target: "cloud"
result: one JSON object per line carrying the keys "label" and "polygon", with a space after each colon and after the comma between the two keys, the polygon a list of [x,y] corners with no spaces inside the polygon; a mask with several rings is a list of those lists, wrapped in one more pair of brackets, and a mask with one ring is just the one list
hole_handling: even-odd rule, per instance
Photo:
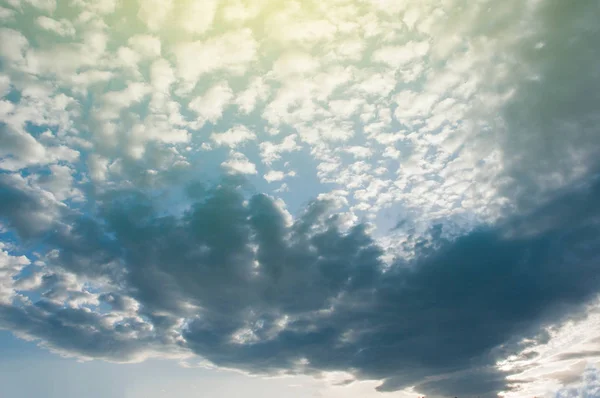
{"label": "cloud", "polygon": [[254,163],[250,162],[248,158],[243,154],[239,152],[231,151],[229,159],[221,164],[222,166],[231,173],[248,174],[252,175],[257,173],[256,167]]}
{"label": "cloud", "polygon": [[296,142],[297,138],[297,135],[293,134],[285,137],[280,144],[275,144],[269,141],[264,141],[260,143],[261,158],[263,162],[268,165],[277,160],[281,159],[281,155],[284,153],[294,152],[299,150],[302,147]]}
{"label": "cloud", "polygon": [[197,97],[189,103],[188,107],[192,110],[203,120],[209,121],[214,124],[220,119],[225,109],[229,104],[233,97],[233,93],[227,82],[223,82],[210,87],[201,97]]}
{"label": "cloud", "polygon": [[223,133],[215,133],[211,134],[210,138],[215,144],[219,146],[224,145],[229,147],[234,148],[248,141],[256,139],[256,135],[245,126],[240,125],[234,127]]}
{"label": "cloud", "polygon": [[55,220],[59,218],[60,211],[60,207],[53,196],[38,187],[31,186],[25,178],[13,175],[0,174],[0,196],[2,204],[0,207],[0,215],[8,227],[20,235],[26,238],[37,235],[51,227]]}
{"label": "cloud", "polygon": [[83,193],[73,186],[74,182],[74,170],[67,166],[55,164],[49,166],[49,175],[41,176],[36,176],[35,180],[37,184],[44,188],[48,192],[52,193],[56,200],[61,202],[68,199],[79,200],[83,200]]}
{"label": "cloud", "polygon": [[168,93],[171,86],[175,81],[175,77],[173,69],[170,64],[166,60],[162,59],[158,59],[152,64],[151,69],[151,84],[158,92],[163,93]]}
{"label": "cloud", "polygon": [[[594,282],[599,274],[592,260],[597,254],[598,182],[564,192],[547,206],[571,209],[571,203],[585,203],[578,218],[566,211],[555,216],[562,220],[534,234],[512,235],[507,232],[514,224],[476,230],[454,240],[444,240],[441,227],[432,230],[430,241],[421,241],[414,261],[397,260],[391,267],[381,261],[383,251],[360,223],[343,232],[339,217],[324,200],[315,202],[290,223],[278,203],[260,193],[246,199],[235,178],[205,190],[182,216],[160,216],[152,199],[137,191],[116,191],[99,198],[98,222],[83,216],[68,222],[76,225],[45,237],[55,255],[46,258],[49,267],[92,281],[105,279],[103,300],[112,304],[115,312],[127,310],[136,320],[120,321],[118,329],[110,324],[111,314],[96,307],[90,312],[80,308],[60,309],[60,305],[45,301],[13,307],[5,305],[0,312],[0,325],[73,355],[123,361],[137,358],[145,353],[190,350],[216,364],[253,372],[314,372],[352,369],[355,377],[385,381],[379,389],[389,391],[415,386],[417,391],[434,396],[476,394],[487,396],[511,387],[504,372],[494,366],[507,352],[518,350],[521,338],[537,339],[543,326],[567,319],[599,292]],[[2,199],[2,216],[20,231],[30,230],[37,221],[24,217],[29,199],[14,201]],[[533,225],[542,221],[538,212],[519,217],[514,223]],[[14,185],[6,191],[27,198],[25,188]],[[75,299],[70,293],[55,300]],[[582,237],[591,243],[580,245]]]}
{"label": "cloud", "polygon": [[403,46],[395,46],[383,47],[375,51],[373,55],[373,60],[377,62],[381,62],[397,68],[401,67],[410,62],[425,56],[429,49],[429,44],[426,42],[410,42]]}
{"label": "cloud", "polygon": [[30,264],[30,262],[28,258],[24,256],[12,256],[5,250],[5,244],[0,242],[0,304],[10,304],[16,292],[13,287],[15,279],[24,267]]}
{"label": "cloud", "polygon": [[319,65],[318,61],[312,56],[310,54],[298,52],[299,53],[290,52],[292,53],[285,53],[276,60],[273,66],[273,72],[277,77],[278,79],[283,80],[298,75],[303,75],[315,71]]}
{"label": "cloud", "polygon": [[[238,31],[229,32],[219,36],[213,37],[205,41],[198,41],[178,44],[174,50],[177,62],[177,67],[178,75],[191,86],[195,85],[200,77],[207,73],[217,71],[225,71],[235,75],[240,75],[244,73],[251,62],[255,59],[257,50],[257,44],[250,29],[243,29]],[[203,59],[202,63],[198,63],[198,59]],[[232,51],[233,48],[238,48],[238,51]]]}
{"label": "cloud", "polygon": [[139,7],[138,16],[140,20],[142,20],[151,31],[155,31],[160,29],[167,19],[173,7],[173,0],[153,0],[147,1],[143,0],[139,0]]}
{"label": "cloud", "polygon": [[285,173],[280,171],[271,170],[266,174],[264,175],[264,179],[269,183],[283,180],[285,177]]}
{"label": "cloud", "polygon": [[12,29],[2,28],[0,31],[0,37],[3,43],[5,43],[0,50],[0,55],[9,61],[17,63],[24,61],[25,52],[29,46],[28,40],[19,32]]}
{"label": "cloud", "polygon": [[238,94],[234,100],[235,102],[243,113],[247,114],[253,111],[256,106],[258,102],[264,101],[268,96],[270,92],[270,87],[265,83],[264,79],[260,78],[256,78],[251,81],[246,89],[242,92]]}
{"label": "cloud", "polygon": [[[552,22],[563,10],[557,5],[530,2],[512,7],[483,3],[475,7],[460,8],[454,3],[425,2],[399,6],[378,2],[338,2],[315,9],[309,4],[292,3],[269,7],[262,3],[226,2],[215,7],[207,2],[190,1],[156,4],[141,1],[133,7],[151,27],[122,35],[109,31],[103,12],[114,12],[110,18],[130,18],[125,8],[107,1],[102,11],[89,2],[79,1],[77,10],[83,14],[69,21],[79,33],[54,42],[41,42],[14,29],[5,29],[7,73],[16,93],[40,76],[48,82],[48,97],[53,90],[70,93],[84,120],[68,115],[64,120],[91,125],[90,145],[113,163],[126,156],[142,162],[148,141],[166,146],[194,142],[192,134],[207,121],[224,124],[218,130],[225,131],[254,117],[252,128],[280,137],[265,139],[263,164],[294,158],[291,151],[273,149],[268,145],[300,140],[311,158],[307,161],[329,167],[332,153],[340,157],[338,170],[350,175],[352,162],[342,155],[342,146],[370,148],[373,170],[387,168],[397,179],[379,193],[385,203],[350,202],[348,206],[362,206],[374,218],[384,206],[408,208],[426,225],[443,217],[464,220],[466,228],[495,220],[527,206],[535,206],[554,190],[576,179],[590,169],[596,149],[594,94],[574,87],[594,86],[596,54],[584,51],[595,38],[593,1],[581,6],[589,12],[569,10],[563,20]],[[194,23],[194,34],[185,33],[181,18],[197,21],[192,11],[207,6],[206,24]],[[589,69],[568,86],[568,67],[574,59]],[[21,119],[34,119],[26,107],[6,102],[1,105],[20,114]],[[317,176],[319,183],[341,185],[332,173],[322,173]],[[489,7],[496,9],[492,30],[486,23]],[[122,102],[102,104],[101,98],[120,97]],[[127,88],[144,88],[143,96],[125,92]],[[116,121],[110,125],[92,120],[101,117]],[[538,149],[542,140],[552,149],[544,151]],[[195,157],[193,151],[178,153],[182,157]],[[124,151],[115,150],[120,144],[130,148]],[[128,137],[135,125],[137,137]],[[534,114],[546,115],[537,123]],[[572,56],[556,57],[572,50]],[[210,28],[215,22],[223,29]],[[209,148],[205,141],[196,146]],[[163,6],[166,12],[153,12]]]}
{"label": "cloud", "polygon": [[192,34],[200,34],[204,33],[211,28],[217,7],[217,1],[213,0],[202,1],[202,2],[188,0],[184,2],[180,10],[181,16],[179,22],[184,30]]}
{"label": "cloud", "polygon": [[101,181],[106,180],[107,176],[109,162],[108,159],[102,157],[96,154],[92,154],[88,160],[88,167],[90,171],[90,176],[93,180],[97,180]]}
{"label": "cloud", "polygon": [[141,345],[151,346],[153,340],[150,325],[138,318],[125,319],[121,322],[114,324],[101,315],[89,311],[84,308],[65,308],[50,301],[41,301],[33,305],[22,307],[16,307],[0,305],[0,327],[11,330],[18,336],[28,339],[43,339],[43,345],[61,354],[68,355],[75,351],[83,359],[97,358],[119,362],[131,362],[140,360],[152,355],[145,353]]}
{"label": "cloud", "polygon": [[600,396],[600,375],[597,368],[593,367],[588,367],[585,371],[579,386],[568,387],[560,390],[555,396],[557,398],[590,398]]}
{"label": "cloud", "polygon": [[137,52],[143,56],[151,58],[157,57],[161,55],[161,43],[160,39],[154,36],[150,35],[138,35],[131,37],[128,41],[129,45]]}
{"label": "cloud", "polygon": [[25,3],[27,3],[33,7],[37,8],[40,10],[45,11],[49,13],[51,13],[55,10],[57,5],[56,0],[25,0]]}
{"label": "cloud", "polygon": [[16,13],[15,11],[4,7],[0,7],[0,20],[4,21],[2,22],[7,22],[13,20],[14,17]]}
{"label": "cloud", "polygon": [[37,18],[36,22],[42,29],[53,32],[60,36],[73,36],[75,33],[75,29],[72,25],[69,20],[62,20],[58,21],[45,16],[41,16]]}
{"label": "cloud", "polygon": [[[357,378],[383,381],[382,392],[412,386],[430,395],[532,391],[535,377],[555,388],[584,369],[580,363],[598,350],[586,333],[583,346],[551,351],[538,334],[555,337],[551,329],[598,292],[592,285],[597,243],[598,89],[598,3],[589,0],[572,7],[556,1],[481,1],[466,7],[459,1],[370,1],[300,2],[242,1],[74,1],[68,18],[56,1],[10,1],[5,28],[0,29],[0,219],[5,258],[3,326],[70,355],[128,361],[152,355],[198,354],[224,366],[255,372],[294,372],[349,371]],[[228,177],[185,198],[183,184],[195,177],[215,178],[221,169]],[[244,175],[258,187],[271,188],[263,195],[239,182]],[[14,266],[24,254],[30,263]]]}
{"label": "cloud", "polygon": [[13,171],[22,169],[28,166],[35,165],[53,163],[61,161],[73,162],[79,158],[79,152],[64,145],[50,146],[45,146],[25,131],[0,123],[0,169]]}

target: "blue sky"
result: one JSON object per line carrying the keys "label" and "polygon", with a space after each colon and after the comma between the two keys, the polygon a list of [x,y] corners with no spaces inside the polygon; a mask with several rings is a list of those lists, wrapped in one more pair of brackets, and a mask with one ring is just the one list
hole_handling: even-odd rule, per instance
{"label": "blue sky", "polygon": [[0,396],[12,397],[144,396],[355,397],[530,396],[563,398],[598,396],[600,259],[599,231],[600,77],[599,26],[600,4],[591,0],[570,4],[557,0],[405,0],[0,0]]}

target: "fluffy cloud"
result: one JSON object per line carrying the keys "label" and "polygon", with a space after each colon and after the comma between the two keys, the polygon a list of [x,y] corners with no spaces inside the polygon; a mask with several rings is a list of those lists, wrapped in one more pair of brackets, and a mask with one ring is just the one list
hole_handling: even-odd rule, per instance
{"label": "fluffy cloud", "polygon": [[215,133],[211,134],[211,140],[217,145],[225,145],[234,148],[239,145],[247,141],[256,139],[256,135],[246,127],[241,125],[239,126],[235,126],[227,131],[223,133]]}
{"label": "fluffy cloud", "polygon": [[[177,62],[178,75],[190,85],[195,85],[198,79],[203,75],[210,72],[219,71],[226,71],[236,75],[244,74],[250,63],[255,59],[257,49],[256,48],[257,44],[253,36],[252,31],[247,29],[227,33],[204,41],[200,41],[178,44],[175,50]],[[234,47],[239,49],[233,52]],[[202,62],[197,62],[200,58]]]}
{"label": "fluffy cloud", "polygon": [[233,95],[232,91],[228,84],[225,82],[213,86],[200,97],[196,98],[190,102],[189,107],[192,110],[202,119],[214,123],[221,118],[224,110],[229,104],[232,99]]}
{"label": "fluffy cloud", "polygon": [[281,171],[270,170],[267,174],[264,175],[264,179],[268,182],[270,183],[276,181],[280,181],[284,179],[285,177],[285,173]]}
{"label": "fluffy cloud", "polygon": [[24,256],[12,256],[4,250],[5,248],[5,244],[0,242],[0,287],[2,287],[0,295],[0,303],[5,305],[11,303],[15,294],[14,285],[14,281],[25,266],[29,265],[30,263],[29,259]]}
{"label": "fluffy cloud", "polygon": [[239,152],[231,151],[229,159],[221,164],[225,169],[231,173],[248,174],[250,175],[257,174],[256,166],[243,154]]}

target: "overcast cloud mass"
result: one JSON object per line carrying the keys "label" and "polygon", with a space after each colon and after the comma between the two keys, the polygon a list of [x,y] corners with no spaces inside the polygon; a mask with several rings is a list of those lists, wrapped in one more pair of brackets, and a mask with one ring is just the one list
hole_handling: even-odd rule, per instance
{"label": "overcast cloud mass", "polygon": [[600,262],[600,5],[599,1],[525,0],[329,0],[0,0],[0,328],[60,355],[78,359],[128,363],[160,358],[266,376],[345,374],[344,385],[370,379],[379,382],[377,390],[407,396],[600,397]]}

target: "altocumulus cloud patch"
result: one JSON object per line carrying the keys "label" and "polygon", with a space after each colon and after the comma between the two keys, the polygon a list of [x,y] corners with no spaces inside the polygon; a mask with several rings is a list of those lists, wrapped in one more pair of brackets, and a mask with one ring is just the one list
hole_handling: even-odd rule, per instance
{"label": "altocumulus cloud patch", "polygon": [[[6,1],[0,7],[0,327],[66,356],[129,363],[155,357],[203,361],[256,374],[312,374],[342,370],[358,380],[380,380],[379,391],[411,390],[430,395],[552,394],[584,374],[582,386],[559,390],[558,396],[589,393],[597,383],[593,364],[600,363],[596,333],[598,281],[598,184],[600,55],[598,49],[600,5],[593,0],[567,4],[557,0],[500,2],[339,0],[334,2],[300,1]],[[556,388],[550,392],[538,388],[539,380]],[[576,344],[567,335],[582,336]]]}

